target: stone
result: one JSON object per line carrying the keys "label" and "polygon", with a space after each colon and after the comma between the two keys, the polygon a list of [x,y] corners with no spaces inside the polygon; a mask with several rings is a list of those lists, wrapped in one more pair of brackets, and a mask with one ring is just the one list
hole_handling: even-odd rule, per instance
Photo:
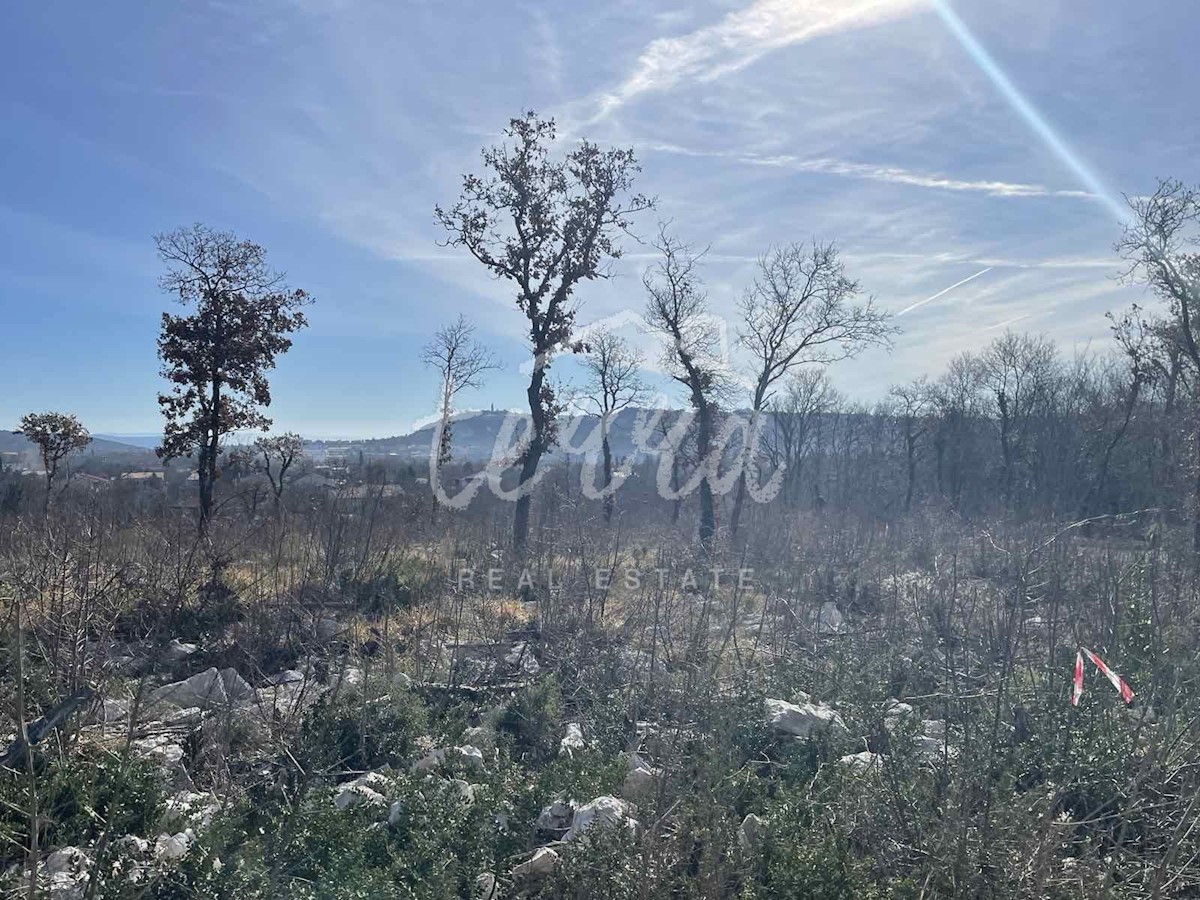
{"label": "stone", "polygon": [[89,884],[91,860],[87,853],[77,847],[65,847],[52,852],[39,864],[39,870],[47,890],[45,896],[53,900],[82,900],[86,895]]}
{"label": "stone", "polygon": [[827,636],[835,636],[847,633],[848,627],[844,617],[835,602],[827,601],[822,606],[817,614],[815,631],[818,635]]}
{"label": "stone", "polygon": [[542,671],[540,665],[529,646],[526,642],[518,642],[513,644],[511,649],[506,655],[504,660],[506,668],[517,675],[536,676]]}
{"label": "stone", "polygon": [[586,742],[583,735],[581,727],[578,723],[568,723],[566,726],[566,732],[560,743],[559,754],[565,754],[570,757],[586,748]]}
{"label": "stone", "polygon": [[469,744],[453,748],[457,761],[461,762],[474,771],[483,771],[484,767],[484,759],[482,751],[478,748]]}
{"label": "stone", "polygon": [[210,668],[187,679],[157,689],[150,695],[153,703],[163,703],[179,708],[207,708],[228,706],[244,702],[256,696],[254,689],[245,681],[235,669],[227,668],[219,671],[215,668]]}
{"label": "stone", "polygon": [[636,799],[645,797],[654,793],[657,789],[661,776],[661,770],[653,766],[640,754],[636,752],[624,753],[628,766],[628,772],[623,782],[621,792],[623,797]]}
{"label": "stone", "polygon": [[738,846],[744,854],[757,854],[761,849],[767,828],[765,820],[755,814],[751,813],[746,815],[739,827],[738,834]]}
{"label": "stone", "polygon": [[499,892],[496,876],[488,871],[476,876],[473,894],[474,900],[498,900]]}
{"label": "stone", "polygon": [[172,639],[163,650],[162,657],[163,661],[170,663],[178,663],[197,652],[198,645],[191,643],[187,643],[181,642],[177,639]]}
{"label": "stone", "polygon": [[637,808],[628,802],[605,794],[576,809],[569,829],[564,839],[569,842],[579,837],[593,827],[606,828],[621,826],[636,830],[640,824],[632,817]]}
{"label": "stone", "polygon": [[386,806],[386,801],[381,791],[390,788],[390,780],[380,772],[369,772],[351,781],[337,786],[333,800],[335,807],[341,811],[361,805]]}
{"label": "stone", "polygon": [[163,811],[159,820],[158,826],[161,831],[172,834],[190,828],[197,831],[208,827],[219,810],[219,804],[215,796],[210,793],[190,791],[182,791],[164,800]]}
{"label": "stone", "polygon": [[539,831],[547,833],[559,833],[567,831],[571,827],[574,816],[574,808],[572,804],[562,799],[558,799],[549,805],[542,808],[536,821],[536,826]]}
{"label": "stone", "polygon": [[466,728],[463,732],[462,739],[464,745],[476,747],[485,752],[494,751],[496,747],[496,734],[493,729],[485,725],[479,725]]}
{"label": "stone", "polygon": [[304,683],[305,679],[304,673],[295,669],[287,669],[265,679],[264,684],[268,686],[280,686]]}
{"label": "stone", "polygon": [[847,733],[848,729],[838,713],[829,706],[807,702],[792,704],[782,700],[768,698],[764,702],[766,723],[777,732],[802,737],[806,737],[822,729],[827,729],[836,733]]}
{"label": "stone", "polygon": [[514,867],[511,871],[512,877],[526,879],[539,879],[550,875],[558,865],[560,859],[558,853],[552,849],[547,847],[538,848],[529,860]]}
{"label": "stone", "polygon": [[187,829],[173,835],[163,834],[158,837],[154,844],[153,853],[156,858],[167,861],[174,861],[180,859],[187,854],[195,840],[196,836],[192,829]]}
{"label": "stone", "polygon": [[413,682],[412,678],[405,673],[401,672],[398,672],[392,676],[391,682],[393,686],[403,689],[411,689]]}
{"label": "stone", "polygon": [[882,757],[878,754],[868,751],[843,756],[839,760],[839,765],[853,775],[864,775],[880,770],[882,763]]}
{"label": "stone", "polygon": [[389,807],[387,822],[389,826],[394,826],[398,824],[403,817],[406,807],[404,801],[398,800],[392,803]]}
{"label": "stone", "polygon": [[457,794],[459,799],[467,806],[473,805],[475,801],[475,786],[464,780],[460,779],[452,779],[446,782],[447,786],[453,789]]}
{"label": "stone", "polygon": [[436,770],[446,763],[446,750],[442,748],[430,749],[426,754],[411,765],[410,770],[413,774],[428,774]]}

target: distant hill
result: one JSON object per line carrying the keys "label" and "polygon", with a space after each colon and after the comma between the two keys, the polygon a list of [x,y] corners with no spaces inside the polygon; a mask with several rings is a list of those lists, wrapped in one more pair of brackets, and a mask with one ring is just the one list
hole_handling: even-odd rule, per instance
{"label": "distant hill", "polygon": [[[102,456],[131,455],[145,456],[148,448],[97,436],[92,441],[82,453],[86,455]],[[36,452],[34,445],[24,436],[11,431],[0,431],[0,452],[16,452],[21,453]]]}
{"label": "distant hill", "polygon": [[[361,451],[365,455],[392,455],[411,460],[427,459],[432,445],[435,426],[430,425],[406,435],[357,441],[313,441],[305,443],[307,451],[318,458],[328,451],[346,449],[353,453]],[[452,424],[454,458],[459,461],[483,461],[491,458],[496,439],[509,411],[479,411],[456,416]],[[636,453],[633,434],[639,411],[629,408],[614,418],[610,432],[610,442],[615,456],[626,457]],[[572,439],[572,446],[583,447],[599,422],[598,417],[586,416],[566,420],[559,429],[565,435],[570,424],[579,423]],[[555,455],[560,455],[565,451],[560,447],[555,449]]]}

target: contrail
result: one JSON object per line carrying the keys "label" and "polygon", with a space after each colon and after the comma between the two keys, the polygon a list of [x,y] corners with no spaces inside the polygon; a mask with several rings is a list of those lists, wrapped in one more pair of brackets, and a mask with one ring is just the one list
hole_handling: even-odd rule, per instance
{"label": "contrail", "polygon": [[1017,316],[988,327],[982,328],[981,331],[989,331],[1007,327],[1019,321],[1030,318],[1033,314],[1031,313],[1021,315]]}
{"label": "contrail", "polygon": [[1123,224],[1129,220],[1129,212],[1091,169],[1057,133],[1039,111],[1019,90],[991,55],[975,37],[947,0],[932,0],[934,7],[946,25],[979,67],[1014,109],[1062,162],[1073,171],[1087,189]]}
{"label": "contrail", "polygon": [[936,300],[959,287],[982,276],[993,270],[994,267],[990,266],[946,288],[932,296],[923,300],[917,302],[907,307],[896,314],[897,316],[901,316],[924,305]]}

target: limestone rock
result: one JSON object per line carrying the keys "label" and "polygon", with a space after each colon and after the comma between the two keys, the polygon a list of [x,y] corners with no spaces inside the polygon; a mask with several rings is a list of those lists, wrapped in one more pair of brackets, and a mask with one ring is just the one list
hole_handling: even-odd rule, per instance
{"label": "limestone rock", "polygon": [[593,827],[606,828],[621,826],[636,830],[640,824],[632,817],[637,807],[626,801],[608,795],[597,798],[575,810],[571,826],[565,837],[565,841],[572,841]]}
{"label": "limestone rock", "polygon": [[778,732],[799,737],[806,737],[822,729],[828,729],[837,733],[847,733],[847,727],[838,713],[827,705],[804,702],[800,704],[792,704],[782,700],[768,698],[764,702],[765,715],[767,724]]}

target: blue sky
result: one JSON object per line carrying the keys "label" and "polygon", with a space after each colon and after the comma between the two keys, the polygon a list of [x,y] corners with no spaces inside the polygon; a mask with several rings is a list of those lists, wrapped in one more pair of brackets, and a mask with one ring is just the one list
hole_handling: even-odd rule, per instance
{"label": "blue sky", "polygon": [[[96,432],[150,432],[158,429],[156,337],[160,312],[172,304],[159,291],[151,234],[198,220],[265,244],[272,262],[317,297],[310,323],[274,376],[276,425],[314,436],[364,436],[402,433],[432,410],[436,390],[416,358],[430,332],[463,311],[506,365],[467,405],[515,406],[521,399],[522,323],[505,285],[487,278],[464,254],[440,247],[432,206],[455,199],[460,173],[477,168],[478,150],[522,107],[557,116],[564,133],[636,148],[644,168],[639,184],[686,238],[711,247],[704,270],[714,311],[731,315],[756,256],[775,241],[837,239],[852,271],[886,308],[903,314],[896,348],[835,366],[833,380],[856,398],[879,397],[890,382],[936,372],[954,353],[983,346],[1006,327],[1046,332],[1069,350],[1107,344],[1105,313],[1140,296],[1113,279],[1121,267],[1110,249],[1120,230],[1110,197],[1152,189],[1156,175],[1195,180],[1200,121],[1193,113],[1200,6],[1190,0],[732,0],[725,2],[634,0],[601,4],[354,0],[80,4],[46,0],[6,8],[6,53],[0,61],[0,373],[0,427],[12,427],[24,411],[49,408],[75,412]],[[631,243],[615,278],[581,291],[584,322],[640,308],[644,249]]]}

